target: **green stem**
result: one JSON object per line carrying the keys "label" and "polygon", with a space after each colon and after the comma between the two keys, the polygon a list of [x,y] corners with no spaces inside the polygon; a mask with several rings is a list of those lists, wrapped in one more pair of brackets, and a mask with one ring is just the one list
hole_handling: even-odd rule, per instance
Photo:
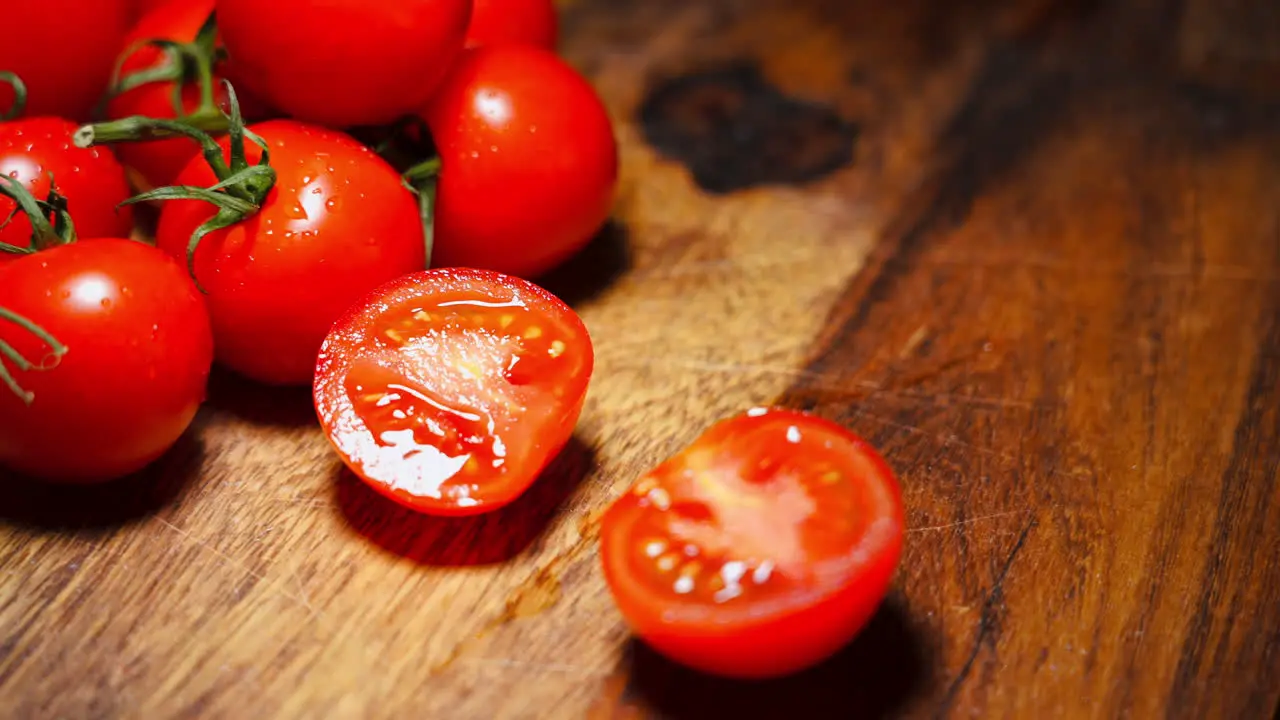
{"label": "green stem", "polygon": [[[50,348],[50,354],[38,365],[29,361],[8,343],[0,340],[0,357],[6,359],[22,372],[51,370],[58,365],[62,358],[68,351],[67,347],[38,325],[6,308],[0,307],[0,319],[10,322],[31,333]],[[20,398],[25,404],[30,405],[34,399],[34,393],[26,390],[20,386],[7,366],[0,361],[0,381]]]}
{"label": "green stem", "polygon": [[[177,137],[189,137],[201,146],[204,158],[218,180],[209,188],[184,186],[162,187],[129,199],[126,203],[159,200],[202,200],[216,207],[216,213],[194,230],[189,240],[187,256],[188,270],[199,289],[204,290],[195,272],[195,256],[198,245],[209,233],[227,228],[257,213],[275,185],[276,173],[270,165],[270,156],[266,141],[245,127],[234,88],[225,82],[229,113],[223,116],[229,147],[225,157],[223,149],[208,133],[191,123],[190,118],[178,120],[162,120],[138,116],[81,127],[75,134],[74,143],[80,147],[102,144]],[[252,166],[248,161],[245,151],[245,138],[262,148],[259,161]]]}
{"label": "green stem", "polygon": [[211,113],[221,116],[216,100],[216,92],[213,68],[216,52],[217,29],[216,12],[214,10],[206,19],[190,48],[189,56],[194,64],[193,72],[201,94],[200,101],[196,114],[203,113]]}
{"label": "green stem", "polygon": [[[33,196],[23,183],[4,175],[0,175],[0,195],[12,199],[27,217],[32,229],[32,240],[31,247],[37,250],[45,249],[74,241],[75,237],[74,226],[66,209],[65,198],[58,194],[51,175],[50,195],[46,201],[42,203]],[[52,225],[48,219],[49,212],[54,215],[56,221]]]}
{"label": "green stem", "polygon": [[220,124],[223,131],[227,130],[228,120],[219,113],[218,123],[213,123],[211,118],[188,117],[181,120],[168,120],[151,118],[143,116],[133,116],[111,121],[82,126],[74,135],[74,142],[77,147],[85,148],[95,145],[135,142],[186,137],[200,145],[204,158],[220,181],[233,174],[224,159],[222,147],[199,125]]}
{"label": "green stem", "polygon": [[25,85],[18,75],[9,71],[0,71],[0,81],[10,85],[13,89],[14,95],[14,101],[9,110],[0,115],[0,122],[6,122],[21,116],[25,110],[27,101],[27,90]]}
{"label": "green stem", "polygon": [[434,245],[434,218],[438,188],[438,177],[441,167],[441,159],[437,155],[412,167],[402,174],[402,184],[417,196],[421,226],[422,226],[426,269],[431,267]]}

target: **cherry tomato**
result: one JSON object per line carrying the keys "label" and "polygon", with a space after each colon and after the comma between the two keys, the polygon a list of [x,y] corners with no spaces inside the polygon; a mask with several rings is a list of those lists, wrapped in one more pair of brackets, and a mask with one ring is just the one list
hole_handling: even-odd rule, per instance
{"label": "cherry tomato", "polygon": [[[116,207],[131,195],[124,169],[108,149],[98,148],[81,149],[72,145],[72,137],[78,126],[72,122],[50,117],[34,117],[0,124],[0,173],[22,182],[35,197],[42,200],[48,195],[51,175],[60,193],[65,196],[78,234],[82,237],[127,237],[133,229],[133,212],[129,206]],[[25,215],[18,213],[6,227],[0,228],[0,242],[29,248],[32,229]],[[16,206],[13,200],[0,195],[0,221],[9,216]],[[0,264],[15,256],[0,253]]]}
{"label": "cherry tomato", "polygon": [[134,17],[141,17],[159,8],[168,5],[187,3],[190,0],[133,0],[134,10]]}
{"label": "cherry tomato", "polygon": [[397,0],[393,2],[369,2],[365,0],[329,0],[321,4],[310,0],[217,0],[218,24],[228,51],[242,82],[272,106],[297,119],[337,127],[386,124],[419,110],[426,104],[462,46],[471,13],[471,0]]}
{"label": "cherry tomato", "polygon": [[0,464],[36,476],[58,481],[85,482],[111,480],[142,468],[165,453],[189,427],[204,397],[213,354],[211,330],[202,299],[181,264],[150,246],[126,239],[90,239],[25,256],[0,267],[0,305],[43,328],[68,349],[56,364],[48,361],[50,348],[18,325],[0,321],[0,338],[33,363],[50,365],[51,369],[20,372],[10,363],[6,363],[19,385],[33,395],[30,404],[0,385]]}
{"label": "cherry tomato", "polygon": [[406,507],[434,515],[467,515],[487,512],[508,504],[525,491],[570,438],[582,408],[594,362],[588,329],[568,306],[538,286],[516,278],[473,269],[419,271],[381,287],[353,306],[325,341],[316,370],[314,396],[320,421],[345,464],[372,488]]}
{"label": "cherry tomato", "polygon": [[618,160],[615,139],[605,108],[587,81],[552,53],[529,45],[486,46],[466,51],[425,113],[442,161],[435,218],[435,265],[483,267],[528,278],[549,270],[582,248],[609,217],[617,180]]}
{"label": "cherry tomato", "polygon": [[[255,380],[273,384],[310,384],[319,349],[332,324],[356,299],[380,284],[425,266],[423,235],[415,197],[402,186],[399,175],[386,162],[343,133],[285,120],[274,120],[249,127],[268,142],[277,180],[257,215],[203,237],[195,256],[195,278],[206,292],[215,334],[218,361]],[[213,206],[197,200],[177,200],[164,204],[157,227],[157,246],[177,257],[187,259],[189,242],[196,228],[215,214]],[[196,158],[178,175],[177,184],[209,187],[218,180],[201,156]],[[256,163],[262,152],[255,144],[247,142],[249,161]]]}
{"label": "cherry tomato", "polygon": [[[29,94],[27,116],[53,115],[71,120],[85,120],[106,91],[116,55],[130,19],[130,0],[5,0],[0,11],[0,23],[6,30],[0,46],[0,69],[16,73],[26,84]],[[12,89],[0,83],[0,113],[10,108],[13,101]]]}
{"label": "cherry tomato", "polygon": [[[166,40],[179,43],[193,43],[214,7],[214,0],[193,0],[189,1],[158,3],[134,25],[122,44],[121,77],[166,63],[165,54],[156,47],[143,44],[149,40]],[[184,139],[117,144],[115,153],[134,174],[134,184],[144,190],[169,185],[200,148],[190,140]],[[176,117],[173,101],[173,82],[159,81],[145,84],[113,97],[106,107],[109,119],[118,119],[136,115],[164,119]],[[188,115],[200,109],[201,91],[199,82],[184,83],[182,94],[184,114]],[[243,116],[255,119],[265,114],[265,108],[236,86]],[[218,67],[211,79],[215,101],[222,109],[226,109],[226,93],[222,83],[223,77]]]}
{"label": "cherry tomato", "polygon": [[466,38],[466,47],[473,47],[483,45],[512,44],[522,43],[535,45],[553,51],[557,48],[558,20],[555,6],[551,0],[475,0],[470,24]]}
{"label": "cherry tomato", "polygon": [[650,472],[607,510],[602,520],[601,555],[605,576],[624,618],[647,643],[670,658],[705,672],[740,678],[760,678],[789,674],[820,662],[850,641],[869,619],[885,595],[901,553],[904,520],[899,488],[888,465],[867,443],[834,423],[795,411],[760,408],[717,423],[685,449]]}

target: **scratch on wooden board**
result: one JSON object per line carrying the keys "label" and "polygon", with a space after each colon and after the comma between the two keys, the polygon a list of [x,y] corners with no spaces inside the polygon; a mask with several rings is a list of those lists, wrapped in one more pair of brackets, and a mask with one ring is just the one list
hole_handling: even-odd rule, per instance
{"label": "scratch on wooden board", "polygon": [[313,617],[321,616],[307,600],[282,588],[272,579],[254,570],[246,564],[219,550],[207,542],[195,536],[162,517],[157,516],[157,520],[164,526],[201,549],[214,555],[228,565],[240,570],[256,580],[262,582],[274,592],[296,603],[303,608],[308,610]]}
{"label": "scratch on wooden board", "polygon": [[1031,512],[1031,508],[1025,508],[1020,510],[1006,511],[939,525],[909,528],[905,531],[909,534],[914,533],[919,533],[934,532],[955,529],[970,525],[1000,518],[1024,515]]}

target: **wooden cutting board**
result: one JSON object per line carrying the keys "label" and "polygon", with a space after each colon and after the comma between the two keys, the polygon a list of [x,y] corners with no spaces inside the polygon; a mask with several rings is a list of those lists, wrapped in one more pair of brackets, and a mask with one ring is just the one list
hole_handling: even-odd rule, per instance
{"label": "wooden cutting board", "polygon": [[[191,436],[151,471],[112,487],[72,493],[10,482],[0,485],[0,717],[404,718],[751,717],[1271,717],[1280,698],[1280,9],[1267,0],[970,0],[578,0],[563,7],[564,53],[596,83],[616,120],[624,168],[615,222],[583,256],[545,283],[579,308],[595,339],[599,365],[576,441],[534,490],[507,510],[471,521],[418,518],[381,500],[344,473],[315,425],[306,393],[268,390],[219,374]],[[872,439],[900,473],[908,509],[907,549],[891,596],[862,637],[829,663],[795,678],[753,685],[711,679],[671,665],[628,637],[597,569],[598,512],[640,474],[722,416],[769,402],[811,409]]]}

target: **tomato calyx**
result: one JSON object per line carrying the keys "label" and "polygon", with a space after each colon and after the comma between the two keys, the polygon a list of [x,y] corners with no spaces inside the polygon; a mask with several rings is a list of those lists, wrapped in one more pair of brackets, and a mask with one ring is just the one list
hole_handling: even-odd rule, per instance
{"label": "tomato calyx", "polygon": [[[22,248],[0,242],[0,252],[15,254],[29,254],[58,245],[75,242],[74,225],[68,212],[66,200],[52,185],[47,199],[39,202],[22,183],[0,174],[0,195],[14,200],[17,207],[2,223],[7,225],[18,212],[26,213],[33,231],[32,248]],[[21,387],[4,361],[6,360],[22,372],[50,370],[58,365],[67,348],[43,328],[24,317],[0,306],[0,321],[11,323],[34,335],[49,348],[49,352],[39,363],[29,360],[8,343],[0,339],[0,382],[29,406],[34,400],[34,394]],[[55,217],[52,225],[47,218],[50,213]]]}
{"label": "tomato calyx", "polygon": [[27,90],[25,84],[16,73],[8,71],[0,71],[0,81],[10,85],[14,94],[14,99],[10,108],[0,114],[0,122],[6,122],[21,116],[25,110],[27,101]]}
{"label": "tomato calyx", "polygon": [[[113,98],[150,83],[167,82],[172,83],[172,101],[176,118],[206,132],[222,134],[229,129],[227,119],[218,106],[215,95],[216,85],[213,70],[216,63],[223,59],[225,51],[218,47],[216,13],[211,13],[198,32],[193,42],[183,43],[165,39],[149,39],[129,47],[119,58],[113,73],[110,92],[103,100],[103,106]],[[153,47],[161,52],[162,58],[152,66],[121,75],[123,66],[134,54],[147,47]],[[190,113],[185,112],[183,89],[193,83],[198,87],[200,101],[196,110]],[[112,123],[101,123],[96,127],[99,138],[110,138],[114,129]]]}
{"label": "tomato calyx", "polygon": [[[195,274],[195,253],[202,239],[210,233],[230,227],[258,213],[276,182],[276,172],[271,166],[268,143],[245,127],[236,93],[231,83],[224,80],[230,112],[225,115],[229,145],[228,158],[224,159],[223,148],[208,133],[184,120],[167,120],[135,116],[108,123],[84,126],[75,133],[75,145],[83,148],[98,144],[186,137],[200,144],[202,155],[219,182],[207,188],[188,186],[161,187],[127,199],[124,204],[173,200],[200,200],[214,205],[217,210],[215,215],[195,229],[189,241],[187,251],[187,268],[200,291],[206,293]],[[249,164],[245,150],[246,137],[260,147],[261,155],[257,164]]]}
{"label": "tomato calyx", "polygon": [[[36,199],[22,183],[6,176],[0,176],[0,195],[15,201],[15,209],[0,223],[0,227],[6,226],[20,211],[26,215],[32,228],[32,242],[30,247],[21,247],[7,243],[0,243],[0,252],[18,255],[24,255],[75,241],[76,235],[74,224],[68,211],[66,198],[58,192],[52,174],[50,174],[50,192],[44,201]],[[48,219],[51,214],[53,218],[52,224]]]}

